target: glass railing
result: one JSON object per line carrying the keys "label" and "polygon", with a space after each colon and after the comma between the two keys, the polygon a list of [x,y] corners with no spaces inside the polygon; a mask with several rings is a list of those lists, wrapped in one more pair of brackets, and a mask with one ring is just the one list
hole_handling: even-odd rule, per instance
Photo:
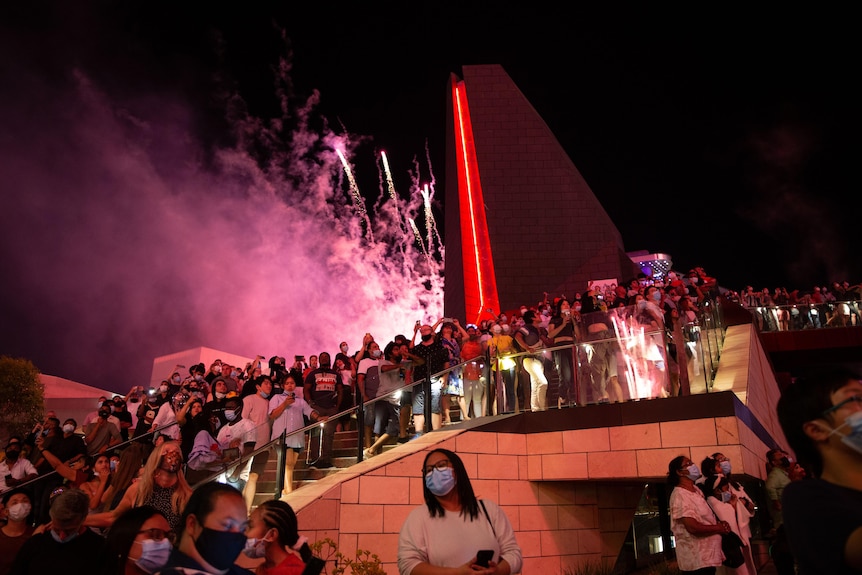
{"label": "glass railing", "polygon": [[[667,330],[662,323],[647,321],[642,312],[633,306],[583,315],[576,324],[576,344],[547,345],[536,352],[489,353],[458,364],[422,380],[406,383],[394,394],[422,390],[430,394],[432,386],[446,386],[448,376],[461,377],[467,363],[478,363],[480,385],[484,388],[485,404],[483,416],[531,411],[532,371],[539,369],[549,383],[548,391],[539,409],[650,399],[710,392],[724,338],[724,327],[720,304],[708,302],[701,305],[695,322],[677,322]],[[237,465],[244,465],[256,455],[274,447],[278,458],[277,477],[279,494],[283,486],[284,469],[283,446],[287,436],[300,435],[355,417],[358,434],[356,461],[363,461],[364,438],[363,427],[373,423],[375,403],[390,400],[386,396],[374,398],[363,404],[356,396],[355,406],[329,417],[325,422],[314,423],[276,438],[246,454],[197,474],[196,484],[218,479]],[[176,425],[171,424],[109,448],[107,453],[120,451],[132,442],[152,442],[162,429]],[[431,431],[434,418],[430,417],[431,401],[426,401],[425,429],[414,429],[415,434]],[[600,319],[608,329],[599,334],[591,333],[587,326],[596,324]],[[29,487],[51,475],[54,471],[23,484]],[[349,392],[359,395],[355,384]]]}
{"label": "glass railing", "polygon": [[811,303],[786,305],[752,306],[745,307],[752,315],[755,324],[760,332],[796,331],[838,327],[849,327],[862,326],[862,313],[858,301],[850,300],[815,304]]}

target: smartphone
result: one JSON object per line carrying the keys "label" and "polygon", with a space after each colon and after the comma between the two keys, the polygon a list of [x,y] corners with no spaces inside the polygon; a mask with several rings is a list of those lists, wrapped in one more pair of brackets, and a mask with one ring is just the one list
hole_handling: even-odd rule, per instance
{"label": "smartphone", "polygon": [[485,567],[489,567],[489,562],[493,559],[494,551],[485,549],[487,550],[478,550],[476,564]]}
{"label": "smartphone", "polygon": [[239,459],[240,455],[239,448],[225,448],[222,453],[225,458],[229,460]]}

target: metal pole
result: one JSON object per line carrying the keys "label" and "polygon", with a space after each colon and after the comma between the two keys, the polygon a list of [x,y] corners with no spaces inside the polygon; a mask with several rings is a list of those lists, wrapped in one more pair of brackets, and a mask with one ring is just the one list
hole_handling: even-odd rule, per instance
{"label": "metal pole", "polygon": [[280,437],[280,448],[277,452],[277,461],[276,480],[275,499],[278,499],[283,491],[284,487],[284,477],[286,454],[287,447],[286,446],[286,429],[284,429]]}
{"label": "metal pole", "polygon": [[357,462],[363,461],[364,457],[364,439],[365,435],[364,410],[365,405],[363,402],[362,397],[357,384],[355,387],[355,400],[354,402],[358,409],[356,418],[357,424],[357,435],[358,439],[357,444]]}

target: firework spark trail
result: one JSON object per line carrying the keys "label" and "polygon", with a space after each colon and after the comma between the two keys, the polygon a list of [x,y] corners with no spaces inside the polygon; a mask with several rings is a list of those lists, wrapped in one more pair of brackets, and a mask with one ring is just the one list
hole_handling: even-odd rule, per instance
{"label": "firework spark trail", "polygon": [[[366,331],[383,341],[411,328],[417,317],[442,316],[442,250],[413,241],[419,230],[407,231],[406,218],[415,218],[424,205],[420,187],[414,184],[407,199],[391,199],[368,211],[351,167],[363,138],[335,133],[318,114],[319,92],[300,102],[280,91],[282,118],[255,118],[231,89],[221,102],[233,145],[225,147],[194,139],[197,108],[178,94],[159,92],[131,101],[107,93],[82,70],[61,87],[34,79],[38,93],[53,95],[42,103],[43,116],[29,124],[13,124],[7,141],[16,141],[14,149],[0,144],[0,170],[10,175],[8,185],[23,192],[7,200],[16,218],[0,230],[0,245],[12,247],[28,237],[26,247],[2,252],[20,298],[13,303],[19,309],[41,307],[45,317],[82,317],[86,320],[59,330],[40,324],[21,337],[38,342],[43,355],[31,358],[47,373],[88,382],[114,392],[118,370],[149,374],[155,357],[203,345],[242,356],[312,354],[335,349],[341,339],[357,347]],[[302,318],[308,329],[285,329],[285,318]],[[69,337],[78,343],[73,356],[59,357]],[[44,274],[49,273],[63,289],[60,294],[45,285]],[[47,220],[59,223],[35,237],[31,232]],[[91,277],[111,279],[94,290]],[[44,139],[59,142],[57,149],[46,150]],[[199,161],[204,149],[211,150],[208,163]],[[108,357],[94,370],[93,357]],[[53,161],[54,169],[46,173],[41,167]],[[391,218],[396,203],[401,218]]]}
{"label": "firework spark trail", "polygon": [[416,240],[420,246],[422,252],[427,259],[429,256],[428,252],[426,249],[419,230],[415,223],[415,222],[412,218],[408,220]]}
{"label": "firework spark trail", "polygon": [[388,194],[392,202],[393,209],[396,218],[401,226],[402,231],[405,231],[402,218],[400,215],[398,206],[399,200],[394,184],[389,164],[387,155],[385,152],[381,152],[381,160],[383,167],[383,176]]}
{"label": "firework spark trail", "polygon": [[369,242],[373,243],[374,239],[372,225],[366,209],[364,199],[360,193],[359,188],[349,164],[346,158],[340,149],[335,149],[343,166],[344,171],[347,178],[354,206],[358,213],[360,218],[366,223],[366,228]]}

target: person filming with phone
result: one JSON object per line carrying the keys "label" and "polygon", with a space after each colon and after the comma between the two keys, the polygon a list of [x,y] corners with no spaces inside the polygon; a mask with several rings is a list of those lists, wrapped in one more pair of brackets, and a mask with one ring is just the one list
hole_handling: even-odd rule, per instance
{"label": "person filming with phone", "polygon": [[434,575],[444,573],[472,575],[507,575],[520,572],[522,565],[522,554],[507,516],[497,504],[487,499],[477,499],[463,463],[459,456],[450,450],[437,448],[428,452],[422,466],[424,504],[413,510],[408,516],[400,531],[398,549],[398,566],[400,575]]}

